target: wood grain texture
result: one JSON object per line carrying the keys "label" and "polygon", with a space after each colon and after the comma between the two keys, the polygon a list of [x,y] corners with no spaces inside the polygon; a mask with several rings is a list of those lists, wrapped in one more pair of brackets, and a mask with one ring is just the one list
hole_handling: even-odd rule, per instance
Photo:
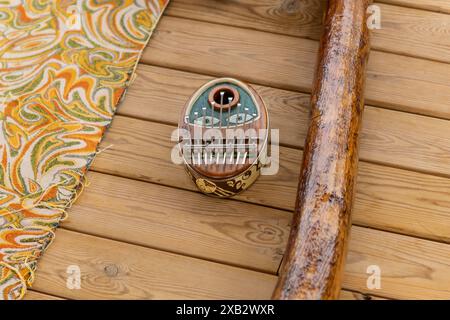
{"label": "wood grain texture", "polygon": [[[184,264],[186,258],[169,254],[173,259],[158,251],[88,236],[64,237],[64,230],[58,230],[55,243],[40,265],[37,277],[40,291],[69,298],[103,298],[230,297],[228,285],[223,294],[207,286],[221,286],[222,269],[216,269],[217,263]],[[197,227],[190,234],[176,221],[159,220],[167,217],[167,213],[159,214],[154,203],[150,210],[130,204],[135,200],[141,201],[154,186],[126,179],[129,183],[123,185],[127,199],[108,198],[97,203],[97,197],[105,193],[114,194],[120,178],[106,176],[109,180],[93,181],[92,197],[83,200],[87,192],[79,200],[80,205],[69,212],[68,228],[83,228],[87,232],[182,254],[185,247],[181,240],[198,239],[200,246],[183,253],[217,261],[230,257],[230,263],[250,268],[248,257],[242,256],[227,241],[233,241],[242,254],[248,254],[253,247],[260,249],[267,245],[267,253],[253,253],[256,269],[274,272],[274,262],[270,253],[276,251],[272,242],[266,244],[244,243],[241,235],[252,232],[240,210],[242,204],[236,205],[239,212],[227,215],[227,219],[234,227],[219,235],[211,228],[200,225],[202,221],[215,222],[215,215],[186,218]],[[448,283],[449,257],[448,245],[357,227],[353,227],[344,285],[354,291],[342,291],[341,298],[354,299],[383,296],[402,299],[425,298],[449,299]],[[360,166],[353,222],[357,224],[450,243],[450,180],[443,178],[362,162]],[[216,76],[228,75],[241,67],[257,83],[284,87],[304,77],[305,92],[312,81],[311,61],[306,57],[303,62],[306,71],[298,74],[298,67],[291,62],[297,55],[278,53],[294,46],[293,51],[306,46],[306,52],[301,51],[300,57],[315,56],[316,47],[312,41],[291,43],[287,37],[249,31],[248,35],[269,46],[272,55],[265,61],[260,43],[246,42],[247,30],[219,26],[225,31],[224,37],[196,48],[195,36],[189,45],[181,41],[181,49],[171,42],[163,43],[169,51],[176,50],[176,54],[168,59],[168,67],[178,64],[182,70],[191,70],[188,63],[195,61],[195,71]],[[103,147],[113,142],[114,146],[96,159],[93,169],[188,190],[196,190],[181,168],[170,163],[168,156],[172,144],[169,140],[170,126],[118,116],[109,132]],[[377,72],[370,73],[374,102],[384,107],[433,115],[448,118],[448,69],[445,65],[414,59],[376,53]],[[443,175],[448,167],[448,143],[443,138],[448,135],[448,122],[436,122],[413,115],[399,120],[394,114],[377,114],[372,129],[363,138],[375,145],[367,148],[384,164],[386,160],[382,146],[389,145],[388,159],[397,152],[409,168]],[[140,66],[136,87],[132,88],[120,110],[133,117],[172,123],[171,117],[178,116],[178,108],[202,81],[211,77],[162,68]],[[282,148],[280,174],[260,179],[256,185],[240,196],[238,200],[292,210],[295,197],[296,183],[292,177],[298,175],[301,150]],[[260,86],[270,98],[275,119],[280,124],[284,118],[283,109],[294,110],[288,114],[297,123],[305,123],[304,129],[291,136],[281,135],[285,144],[298,148],[306,131],[309,97],[295,92]],[[446,0],[381,0],[386,3],[450,13],[450,3]],[[83,271],[82,290],[74,292],[65,288],[67,263],[79,263]],[[367,290],[367,266],[376,264],[382,267],[382,290]],[[259,296],[270,297],[276,279],[253,273]],[[236,272],[225,272],[227,281],[245,291],[248,287],[240,282],[249,277],[236,268]],[[435,21],[419,21],[419,35],[432,26],[439,29],[432,35],[443,33],[441,17]],[[138,234],[118,232],[116,228],[123,222],[116,213],[122,209],[130,218],[129,228]],[[319,31],[312,21],[311,15],[301,22],[306,34]],[[188,20],[174,30],[177,41],[180,30],[198,27],[198,23]],[[220,237],[220,246],[214,251],[206,241]],[[170,188],[159,188],[163,200],[174,194]],[[46,298],[45,293],[30,291],[26,298]],[[256,298],[253,285],[242,295],[251,298]],[[262,214],[265,218],[278,211],[265,208]],[[204,202],[204,196],[192,192],[196,202]],[[178,201],[173,201],[173,212],[177,213]],[[236,1],[228,1],[227,8],[235,7]],[[215,59],[219,64],[219,72],[212,66]],[[264,41],[281,38],[273,45]],[[161,201],[162,208],[171,208],[167,202]],[[254,73],[260,67],[270,72]],[[260,22],[256,21],[252,29],[259,29]],[[190,61],[173,62],[173,57]],[[209,29],[212,24],[202,23],[203,28]],[[390,132],[399,123],[399,131]],[[266,23],[262,10],[260,21]],[[153,230],[154,236],[148,234],[144,230]],[[104,218],[101,224],[90,223]],[[425,48],[426,44],[410,43]],[[200,53],[198,60],[190,56]],[[261,0],[262,5],[273,0]],[[187,239],[177,238],[177,232]],[[224,24],[241,22],[220,21]],[[403,146],[395,152],[396,144]],[[187,266],[188,272],[178,270]],[[404,29],[408,36],[412,29]],[[220,66],[222,57],[227,61]],[[292,91],[300,88],[289,86]],[[276,75],[278,67],[282,75]]]}
{"label": "wood grain texture", "polygon": [[[158,28],[143,55],[142,63],[150,64],[216,76],[232,76],[252,83],[297,91],[310,92],[318,47],[318,42],[311,40],[251,30],[244,30],[233,27],[189,20],[166,16],[162,18]],[[372,52],[368,66],[366,96],[367,104],[393,109],[450,119],[450,64],[442,63],[381,52]]]}
{"label": "wood grain texture", "polygon": [[[91,183],[86,192],[73,207],[63,227],[78,231],[178,253],[264,271],[272,273],[276,272],[284,250],[290,216],[273,209],[251,206],[233,201],[221,202],[219,206],[215,200],[198,194],[97,173],[91,173],[88,177]],[[361,200],[357,199],[354,219],[356,223],[387,229],[399,230],[406,233],[418,228],[423,228],[421,236],[426,232],[438,230],[437,234],[449,234],[445,221],[445,211],[440,217],[432,211],[417,217],[408,210],[398,210],[399,204],[393,203],[393,211],[388,210],[389,202],[378,198],[379,205],[370,200],[374,198],[370,193],[371,183],[360,186],[364,193]],[[395,201],[397,187],[388,184],[386,192]],[[178,204],[172,199],[186,199],[183,205]],[[289,202],[293,203],[295,187],[290,198]],[[380,184],[380,194],[385,190]],[[184,188],[181,183],[174,186]],[[367,202],[364,194],[369,194]],[[418,202],[418,211],[422,208]],[[437,216],[441,220],[433,221]],[[409,203],[413,208],[416,203]]]}
{"label": "wood grain texture", "polygon": [[[450,176],[450,127],[447,121],[367,106],[363,118],[363,127],[361,133],[360,159],[392,166],[441,175]],[[140,65],[137,71],[138,77],[129,90],[125,100],[119,109],[119,114],[166,123],[176,124],[183,105],[189,97],[197,88],[212,78],[207,76],[150,66]],[[299,148],[303,148],[309,121],[310,96],[305,94],[262,86],[254,86],[257,91],[265,101],[270,114],[271,127],[280,129],[280,140],[283,145]],[[165,112],[162,112],[160,106],[164,106]]]}
{"label": "wood grain texture", "polygon": [[[384,298],[368,295],[345,290],[341,291],[340,299],[343,300],[384,300]],[[62,298],[56,297],[45,293],[41,293],[36,291],[28,290],[23,300],[27,301],[34,300],[42,301],[49,300],[65,300]]]}
{"label": "wood grain texture", "polygon": [[[64,299],[47,294],[35,291],[29,290],[28,290],[23,300],[64,300]],[[347,293],[344,293],[345,297],[349,296],[347,294]]]}
{"label": "wood grain texture", "polygon": [[282,258],[283,247],[289,231],[290,217],[283,211],[241,202],[205,197],[198,193],[92,172],[87,176],[90,183],[85,192],[71,209],[69,218],[62,227],[72,230],[109,238],[181,254],[262,271],[275,274]]}
{"label": "wood grain texture", "polygon": [[244,28],[308,38],[318,40],[320,36],[322,28],[322,20],[325,1],[321,0],[304,0],[300,1],[296,0],[244,0],[236,1],[204,0],[174,0],[167,9],[166,15],[171,16],[221,24]]}
{"label": "wood grain texture", "polygon": [[342,290],[339,297],[339,300],[387,300],[384,298],[378,297],[360,293],[359,292],[355,292],[344,290]]}
{"label": "wood grain texture", "polygon": [[[171,16],[252,29],[268,32],[272,32],[317,40],[321,37],[322,19],[326,0],[262,0],[245,0],[230,2],[226,2],[218,0],[175,0],[168,9],[167,15]],[[376,3],[381,11],[381,29],[373,29],[371,43],[373,49],[443,62],[450,62],[450,15],[384,4]]]}
{"label": "wood grain texture", "polygon": [[450,3],[446,0],[378,0],[377,2],[390,4],[402,6],[406,7],[415,8],[445,13],[450,13]]}
{"label": "wood grain texture", "polygon": [[[449,245],[435,243],[420,239],[401,236],[391,233],[353,227],[351,232],[350,251],[347,260],[343,286],[359,292],[383,296],[398,299],[450,299],[450,292],[448,273],[450,262]],[[367,290],[367,277],[373,273],[366,273],[369,266],[377,266],[381,272],[381,289],[375,290]]]}
{"label": "wood grain texture", "polygon": [[[57,237],[52,245],[40,261],[40,267],[36,274],[36,280],[33,287],[37,290],[67,298],[76,299],[268,299],[276,280],[275,276],[242,269],[150,249],[64,230],[58,230]],[[69,265],[79,265],[81,272],[81,290],[71,290],[66,287],[67,275],[66,270]]]}
{"label": "wood grain texture", "polygon": [[[126,242],[132,242],[166,251],[178,252],[185,247],[179,244],[181,240],[189,243],[194,239],[203,251],[198,255],[210,260],[218,251],[212,253],[205,241],[212,241],[211,236],[217,238],[217,232],[211,232],[211,228],[200,223],[205,221],[204,214],[191,217],[178,216],[182,221],[166,218],[171,211],[177,214],[179,205],[174,201],[167,203],[165,199],[170,197],[177,191],[172,188],[160,188],[154,193],[154,187],[146,183],[110,176],[91,173],[92,183],[69,213],[69,219],[63,223],[63,228],[81,229],[89,233]],[[442,298],[448,296],[445,283],[449,281],[446,271],[449,267],[447,262],[450,252],[450,246],[441,244],[354,226],[350,247],[350,257],[346,268],[349,279],[346,288],[373,295],[402,298],[422,297],[426,298],[428,294]],[[286,246],[288,232],[272,232],[280,229],[282,224],[268,222],[263,237],[268,240],[275,236],[282,238],[279,243],[269,241],[257,244],[258,250],[279,251],[279,260]],[[378,265],[382,267],[382,290],[368,290],[365,286],[367,278],[366,270],[369,265]],[[230,218],[231,212],[226,221],[234,220],[235,228],[230,228],[225,232],[229,235],[255,234],[254,224],[240,224],[237,218]],[[258,256],[257,262],[260,267],[264,265],[268,272],[275,272],[273,258],[270,254],[263,254]],[[136,202],[147,196],[146,189],[152,196],[153,206],[148,210],[136,208]],[[222,258],[228,256],[235,260],[238,254],[231,246],[221,246],[224,240],[219,240]],[[248,261],[245,256],[250,254],[240,236],[234,236],[234,242],[239,248],[243,248],[241,261]],[[284,217],[278,216],[277,210],[270,209],[279,220],[289,222],[292,216],[286,211]],[[192,223],[193,228],[190,234],[178,227],[183,222]],[[205,196],[199,193],[191,193],[195,203],[206,201]],[[121,186],[123,198],[117,199],[117,185]],[[222,209],[229,208],[231,200],[222,201]],[[232,212],[237,217],[252,216],[244,212],[240,213]],[[117,226],[125,223],[127,228],[120,231]],[[205,219],[214,221],[213,212]],[[390,296],[390,288],[394,288],[395,294]],[[49,277],[57,278],[58,274],[49,274]],[[244,267],[252,268],[254,264],[250,263]],[[125,214],[128,222],[122,221]],[[406,289],[410,284],[413,291]],[[193,253],[192,249],[184,254]],[[121,215],[116,214],[122,208]],[[227,237],[218,236],[222,239]]]}
{"label": "wood grain texture", "polygon": [[311,118],[305,145],[290,236],[280,272],[279,280],[273,295],[273,299],[290,300],[296,299],[307,300],[334,300],[339,297],[350,229],[357,170],[359,145],[359,137],[364,106],[365,72],[370,50],[369,32],[366,21],[368,7],[372,0],[335,0],[328,2],[324,23],[324,31],[321,39],[317,67],[311,97]]}
{"label": "wood grain texture", "polygon": [[[442,241],[450,242],[450,226],[448,222],[450,215],[450,179],[442,178],[368,163],[360,162],[355,205],[354,223]],[[93,170],[195,191],[196,187],[192,183],[181,165],[175,165],[170,160],[170,152],[174,145],[170,140],[170,134],[175,127],[156,123],[117,116],[102,145],[103,148],[112,144],[112,147],[99,155],[93,163]],[[263,176],[248,190],[237,197],[237,199],[253,203],[290,210],[294,209],[297,181],[291,177],[297,177],[300,170],[299,159],[303,158],[301,151],[282,147],[280,151],[280,169],[277,175]]]}
{"label": "wood grain texture", "polygon": [[[241,298],[258,299],[270,297],[276,281],[275,276],[228,266],[100,238],[60,229],[53,244],[40,262],[34,289],[45,293],[73,299],[166,299]],[[364,294],[399,299],[450,299],[448,284],[450,280],[448,273],[450,250],[448,245],[353,226],[344,280],[344,288]],[[82,273],[81,290],[70,290],[66,288],[67,273],[66,268],[70,265],[79,265]],[[366,289],[367,268],[373,264],[381,267],[381,289],[373,290]]]}

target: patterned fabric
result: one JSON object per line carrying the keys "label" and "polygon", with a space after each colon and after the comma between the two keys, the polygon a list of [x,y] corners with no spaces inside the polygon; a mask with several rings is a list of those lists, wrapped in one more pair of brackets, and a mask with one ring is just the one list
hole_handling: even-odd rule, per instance
{"label": "patterned fabric", "polygon": [[38,259],[54,238],[54,230],[63,218],[83,182],[83,177],[95,155],[99,143],[115,112],[116,108],[128,85],[138,60],[168,0],[0,0],[0,241],[0,299],[22,299],[27,287],[31,286]]}

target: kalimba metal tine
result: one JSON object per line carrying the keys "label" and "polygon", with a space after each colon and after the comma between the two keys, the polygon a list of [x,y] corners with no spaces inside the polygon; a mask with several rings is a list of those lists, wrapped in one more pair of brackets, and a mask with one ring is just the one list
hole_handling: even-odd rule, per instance
{"label": "kalimba metal tine", "polygon": [[206,112],[207,108],[206,107],[202,107],[202,126],[205,126],[206,124]]}
{"label": "kalimba metal tine", "polygon": [[228,109],[228,115],[227,124],[227,128],[229,128],[230,121],[231,115],[231,104],[233,99],[232,97],[228,97],[228,103],[230,107]]}
{"label": "kalimba metal tine", "polygon": [[220,99],[221,102],[219,103],[221,104],[220,111],[220,116],[219,127],[222,128],[222,112],[223,108],[222,108],[224,104],[224,96],[225,92],[223,91],[221,91],[220,94],[221,98]]}
{"label": "kalimba metal tine", "polygon": [[194,124],[196,125],[198,121],[198,112],[194,112]]}
{"label": "kalimba metal tine", "polygon": [[244,108],[244,116],[243,125],[244,133],[247,125],[247,114],[249,110],[248,108]]}
{"label": "kalimba metal tine", "polygon": [[237,106],[237,110],[236,117],[235,126],[237,129],[239,122],[240,118],[241,108],[242,104],[240,103],[238,103]]}
{"label": "kalimba metal tine", "polygon": [[211,116],[210,120],[211,124],[211,128],[215,127],[214,126],[214,112],[215,104],[217,104],[213,101],[212,103],[211,101]]}

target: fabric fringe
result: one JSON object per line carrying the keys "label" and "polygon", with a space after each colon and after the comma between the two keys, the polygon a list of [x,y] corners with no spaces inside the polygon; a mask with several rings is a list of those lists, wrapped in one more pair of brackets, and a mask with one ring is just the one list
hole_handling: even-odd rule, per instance
{"label": "fabric fringe", "polygon": [[[59,224],[68,218],[68,211],[76,201],[84,190],[89,184],[86,174],[98,154],[110,149],[112,145],[99,149],[100,144],[111,121],[126,93],[129,86],[136,76],[136,70],[144,49],[151,37],[152,33],[169,1],[170,0],[134,0],[135,4],[145,2],[150,9],[160,8],[157,12],[148,11],[154,19],[151,23],[152,27],[148,32],[148,36],[139,53],[135,58],[134,64],[127,74],[127,79],[121,90],[120,94],[111,104],[112,112],[110,120],[104,125],[98,124],[101,135],[95,146],[95,151],[87,157],[85,165],[74,170],[66,168],[60,170],[67,178],[51,184],[44,189],[40,189],[34,192],[26,194],[21,200],[25,205],[20,208],[12,210],[0,206],[0,219],[8,221],[0,225],[0,236],[2,232],[11,233],[17,232],[22,237],[28,237],[29,243],[36,243],[31,248],[27,246],[23,251],[18,250],[11,255],[4,255],[0,250],[0,299],[22,299],[35,280],[35,273],[37,266],[37,262],[47,248],[51,245],[55,238],[55,231]],[[41,225],[34,223],[28,227],[21,225],[20,216],[25,213],[35,210],[43,210],[48,209],[54,218],[43,221]],[[62,189],[66,192],[65,201],[48,201],[49,193],[60,194]],[[56,121],[48,125],[54,125],[56,130],[60,130]],[[24,203],[28,200],[34,201],[31,206]],[[66,121],[60,125],[67,126],[71,123]],[[73,124],[79,124],[82,129],[83,122]],[[88,135],[85,142],[90,143]],[[114,68],[114,61],[110,65]],[[4,113],[0,109],[0,116]],[[10,104],[16,102],[6,101]],[[78,155],[74,151],[72,155]],[[39,198],[33,200],[35,196]],[[80,136],[84,133],[79,132]],[[5,260],[5,257],[11,260]],[[9,96],[9,92],[5,96]]]}

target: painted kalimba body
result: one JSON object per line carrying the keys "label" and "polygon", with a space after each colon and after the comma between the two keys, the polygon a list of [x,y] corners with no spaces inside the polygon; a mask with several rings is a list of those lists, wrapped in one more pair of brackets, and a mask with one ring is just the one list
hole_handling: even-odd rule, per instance
{"label": "painted kalimba body", "polygon": [[266,108],[262,100],[253,88],[243,82],[230,78],[221,78],[209,82],[197,90],[189,100],[182,111],[179,123],[179,136],[180,148],[187,172],[198,188],[205,194],[218,197],[228,197],[233,196],[247,189],[258,178],[264,160],[267,146],[269,121]]}

